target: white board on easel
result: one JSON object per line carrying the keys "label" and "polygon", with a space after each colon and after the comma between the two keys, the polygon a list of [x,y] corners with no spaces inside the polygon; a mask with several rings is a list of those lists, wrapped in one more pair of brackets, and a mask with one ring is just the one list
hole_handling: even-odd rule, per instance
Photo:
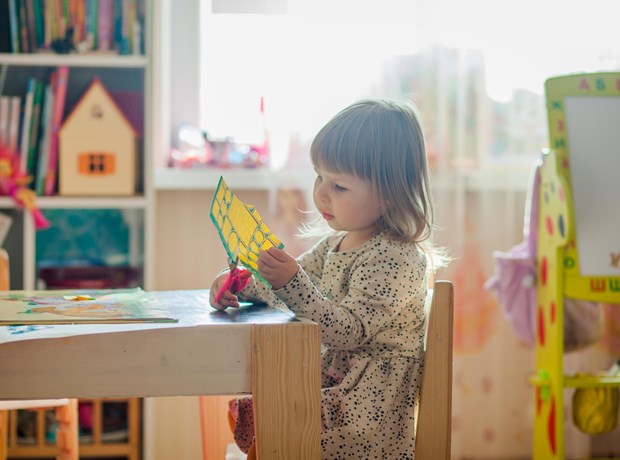
{"label": "white board on easel", "polygon": [[620,98],[599,96],[570,96],[565,99],[566,126],[573,196],[573,205],[580,275],[585,276],[620,276],[620,260],[613,260],[620,257]]}

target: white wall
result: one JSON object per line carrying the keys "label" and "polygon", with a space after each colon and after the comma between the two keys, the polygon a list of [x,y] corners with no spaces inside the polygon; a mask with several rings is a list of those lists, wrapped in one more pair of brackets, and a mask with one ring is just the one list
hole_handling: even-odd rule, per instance
{"label": "white wall", "polygon": [[[203,237],[208,231],[208,205],[210,198],[197,193],[162,192],[156,195],[155,290],[203,288],[208,286],[209,273],[206,265],[208,238]],[[169,122],[170,131],[160,133],[161,146],[154,146],[155,157],[153,164],[161,168],[165,163],[165,155],[177,126],[182,123],[198,124],[199,111],[197,90],[199,81],[198,41],[200,0],[189,0],[177,1],[161,0],[164,26],[161,32],[163,42],[161,48],[166,55],[160,57],[164,64],[163,75],[159,75],[164,87],[161,119]],[[168,398],[154,398],[145,400],[144,440],[144,460],[166,460],[174,458],[193,460],[202,458],[198,397],[172,397]]]}

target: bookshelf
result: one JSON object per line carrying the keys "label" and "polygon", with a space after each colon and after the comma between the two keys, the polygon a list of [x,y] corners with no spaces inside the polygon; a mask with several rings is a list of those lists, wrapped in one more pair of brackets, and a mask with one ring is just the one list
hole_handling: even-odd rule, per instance
{"label": "bookshelf", "polygon": [[[141,456],[141,439],[140,435],[141,423],[141,400],[137,398],[111,398],[107,399],[80,399],[79,404],[79,424],[80,428],[79,445],[80,458],[93,458],[102,457],[125,458],[129,460],[139,460]],[[18,458],[56,458],[56,448],[54,435],[53,410],[36,409],[30,410],[11,411],[9,417],[7,454],[9,459]]]}
{"label": "bookshelf", "polygon": [[[159,113],[161,78],[161,39],[153,29],[164,21],[161,3],[148,0],[66,0],[55,2],[40,0],[1,0],[0,5],[0,96],[19,97],[22,115],[29,79],[34,78],[44,86],[51,84],[53,72],[66,67],[68,75],[62,122],[69,116],[94,78],[99,78],[123,114],[139,134],[135,147],[136,168],[134,193],[118,197],[112,192],[87,195],[62,196],[56,186],[51,194],[36,194],[36,205],[53,224],[48,230],[37,230],[31,214],[17,206],[12,197],[0,194],[0,212],[9,215],[13,221],[3,245],[11,259],[11,288],[16,289],[46,288],[38,273],[49,258],[61,265],[81,261],[92,262],[93,253],[100,259],[94,262],[108,264],[112,267],[137,269],[138,278],[131,284],[154,290],[155,195],[151,176],[154,146],[161,144],[161,129],[153,126],[161,122],[153,113]],[[126,405],[130,436],[117,442],[106,440],[101,419],[96,419],[91,440],[80,446],[83,455],[94,458],[112,457],[134,459],[141,458],[142,445],[143,401],[131,399],[117,401],[88,400],[99,414],[110,404],[121,403]],[[27,50],[21,47],[15,49],[7,40],[12,30],[10,5],[18,8],[43,8],[37,13],[33,12],[34,22],[28,22],[27,15],[24,30],[29,41]],[[12,445],[9,458],[53,458],[53,446],[47,443],[38,450],[32,445]],[[58,53],[51,48],[51,40],[66,38],[67,26],[74,29],[75,50],[67,54]],[[83,23],[90,5],[109,10],[101,25],[97,20],[89,31]],[[102,47],[98,45],[101,27],[109,27],[108,45]],[[45,29],[50,22],[55,23],[56,35],[46,36]],[[47,11],[53,5],[67,9],[61,13]],[[37,155],[42,155],[40,139],[35,143]],[[37,23],[33,35],[27,25]],[[38,423],[40,427],[44,416],[41,412]],[[20,116],[19,127],[24,125]],[[68,241],[78,242],[69,246]]]}
{"label": "bookshelf", "polygon": [[[98,243],[99,232],[93,233],[92,244],[103,259],[92,262],[96,264],[130,265],[142,272],[137,284],[147,289],[152,288],[153,274],[149,263],[152,259],[154,198],[150,176],[153,139],[152,92],[153,41],[150,33],[158,3],[141,0],[99,0],[95,1],[73,0],[62,2],[67,9],[64,15],[49,10],[48,4],[62,4],[37,0],[7,0],[0,9],[0,23],[5,24],[3,14],[9,14],[9,25],[0,35],[0,80],[0,96],[20,97],[20,142],[23,136],[25,102],[28,90],[28,81],[34,79],[43,85],[51,84],[53,73],[64,67],[68,75],[62,121],[67,119],[94,78],[99,78],[126,116],[140,132],[136,148],[137,166],[135,194],[121,197],[103,193],[99,196],[60,196],[56,187],[51,194],[37,192],[36,203],[46,217],[52,212],[65,231],[72,223],[63,222],[58,211],[67,210],[75,213],[81,210],[96,216],[98,210],[108,210],[122,215],[130,234],[124,256],[119,249]],[[80,252],[79,248],[57,248],[53,251],[47,249],[50,239],[45,233],[53,230],[36,230],[31,214],[21,210],[10,196],[0,196],[0,211],[9,214],[14,220],[4,245],[10,253],[12,287],[18,289],[32,289],[45,287],[38,275],[41,263],[68,264],[77,259],[89,264],[89,250]],[[27,53],[22,46],[14,53],[13,43],[5,43],[12,33],[11,3],[18,12],[21,7],[39,9],[40,19],[25,23],[37,24],[35,34],[25,33],[29,41]],[[80,47],[80,42],[94,42],[94,49],[81,53],[58,54],[51,49],[51,43],[62,38],[59,34],[63,27],[73,27],[75,47]],[[40,30],[39,24],[47,25],[52,22],[57,23],[56,37]],[[98,17],[103,23],[88,24],[91,5],[96,5]],[[45,161],[41,139],[34,142],[37,159]],[[100,31],[108,23],[108,44],[101,50],[98,42],[106,35]],[[35,182],[42,161],[37,161],[36,170],[29,171]],[[79,232],[90,226],[83,222],[75,230]],[[111,262],[105,258],[108,250],[114,252]],[[121,35],[122,26],[128,28],[130,35]],[[72,252],[60,261],[57,254]],[[108,17],[101,20],[105,7]],[[43,126],[39,133],[43,138]],[[131,28],[122,21],[130,22]]]}

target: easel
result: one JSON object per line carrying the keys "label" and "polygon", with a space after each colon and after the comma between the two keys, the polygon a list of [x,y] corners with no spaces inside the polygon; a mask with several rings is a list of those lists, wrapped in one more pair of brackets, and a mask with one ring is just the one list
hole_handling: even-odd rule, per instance
{"label": "easel", "polygon": [[[599,386],[620,387],[620,378],[606,377],[566,377],[563,372],[564,297],[569,297],[609,303],[620,303],[620,263],[616,263],[620,257],[620,232],[616,233],[618,240],[615,248],[609,247],[605,256],[593,261],[600,266],[607,264],[607,268],[599,273],[582,274],[585,264],[584,253],[579,251],[585,247],[577,237],[577,229],[584,220],[579,213],[584,207],[575,207],[577,194],[584,191],[582,174],[589,169],[581,167],[571,169],[578,155],[588,154],[590,161],[601,163],[603,168],[609,167],[602,158],[614,149],[620,162],[620,145],[605,144],[596,128],[588,122],[581,126],[576,121],[590,110],[596,114],[595,104],[601,104],[600,119],[610,108],[620,111],[620,73],[595,73],[552,78],[545,82],[551,151],[544,154],[541,175],[537,264],[536,361],[537,375],[531,379],[535,386],[535,410],[533,460],[564,460],[564,388],[579,388]],[[595,138],[593,147],[584,152],[581,146],[588,136]],[[620,213],[615,209],[606,209],[609,219],[618,219]],[[616,133],[609,130],[610,137],[618,136],[620,118],[615,118]],[[588,185],[594,190],[601,185],[595,181]],[[594,209],[599,204],[595,199],[588,204]],[[620,187],[616,176],[613,186]],[[575,135],[580,130],[590,132]],[[615,200],[620,195],[616,187]],[[601,228],[608,223],[599,221]]]}

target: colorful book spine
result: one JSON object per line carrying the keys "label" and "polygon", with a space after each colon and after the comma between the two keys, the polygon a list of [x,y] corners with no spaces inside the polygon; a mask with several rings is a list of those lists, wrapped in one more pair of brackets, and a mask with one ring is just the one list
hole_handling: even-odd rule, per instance
{"label": "colorful book spine", "polygon": [[54,105],[51,122],[51,133],[49,157],[48,169],[45,184],[45,195],[50,196],[54,194],[56,186],[56,181],[58,166],[58,136],[61,125],[64,112],[65,103],[69,72],[69,68],[65,66],[60,66],[57,71],[57,75],[56,88],[54,100]]}
{"label": "colorful book spine", "polygon": [[131,14],[132,8],[130,0],[122,0],[121,42],[120,43],[120,54],[131,54],[133,24]]}
{"label": "colorful book spine", "polygon": [[63,28],[61,37],[64,38],[66,37],[67,30],[72,24],[70,16],[69,0],[61,0],[61,9],[60,9],[62,17]]}
{"label": "colorful book spine", "polygon": [[32,178],[31,187],[34,188],[34,177],[36,173],[36,166],[38,158],[38,151],[40,132],[40,122],[44,88],[45,85],[41,82],[37,82],[35,88],[31,121],[29,143],[27,161],[27,174]]}
{"label": "colorful book spine", "polygon": [[11,52],[11,41],[10,20],[10,16],[9,5],[8,1],[4,0],[5,1],[0,2],[0,53],[6,53]]}
{"label": "colorful book spine", "polygon": [[98,49],[102,51],[108,51],[112,48],[113,26],[113,4],[112,0],[99,0],[98,19]]}
{"label": "colorful book spine", "polygon": [[52,82],[45,87],[43,101],[41,123],[41,133],[39,147],[39,157],[38,161],[35,182],[35,186],[36,194],[40,196],[45,194],[45,179],[48,172],[49,164],[49,155],[51,136],[51,119],[53,110],[54,98],[54,94],[52,90]]}
{"label": "colorful book spine", "polygon": [[48,0],[43,3],[44,9],[44,47],[47,49],[51,48],[51,44],[54,38],[55,24],[54,19],[54,3]]}
{"label": "colorful book spine", "polygon": [[10,100],[9,96],[0,96],[0,145],[4,146],[8,144],[9,122],[10,104]]}
{"label": "colorful book spine", "polygon": [[119,50],[121,49],[123,28],[123,0],[114,0],[114,38],[115,48]]}
{"label": "colorful book spine", "polygon": [[98,15],[98,0],[86,0],[85,18],[86,20],[85,26],[86,34],[86,38],[90,45],[91,49],[96,49],[98,45],[98,39],[97,35],[98,21],[97,17]]}
{"label": "colorful book spine", "polygon": [[85,2],[82,0],[76,2],[75,6],[76,12],[74,30],[75,28],[75,43],[82,43],[86,40],[85,25]]}
{"label": "colorful book spine", "polygon": [[27,85],[27,90],[25,100],[22,120],[22,124],[20,140],[20,173],[27,174],[27,165],[29,149],[30,133],[35,90],[37,82],[35,78],[29,78]]}
{"label": "colorful book spine", "polygon": [[30,51],[32,52],[36,51],[37,47],[35,19],[34,12],[34,7],[33,0],[22,0],[24,4],[26,22],[24,25],[26,29],[26,33],[28,41]]}
{"label": "colorful book spine", "polygon": [[9,126],[8,143],[9,149],[13,152],[17,152],[19,129],[20,122],[21,104],[21,96],[12,96],[10,105]]}
{"label": "colorful book spine", "polygon": [[28,24],[26,12],[25,0],[18,0],[18,15],[21,45],[21,52],[28,53],[31,51],[29,46],[28,29]]}
{"label": "colorful book spine", "polygon": [[43,0],[33,0],[35,29],[36,45],[37,50],[45,47],[44,11],[44,7]]}
{"label": "colorful book spine", "polygon": [[9,0],[9,17],[11,38],[12,52],[17,53],[21,52],[20,39],[20,30],[18,16],[19,16],[18,9],[18,0]]}

